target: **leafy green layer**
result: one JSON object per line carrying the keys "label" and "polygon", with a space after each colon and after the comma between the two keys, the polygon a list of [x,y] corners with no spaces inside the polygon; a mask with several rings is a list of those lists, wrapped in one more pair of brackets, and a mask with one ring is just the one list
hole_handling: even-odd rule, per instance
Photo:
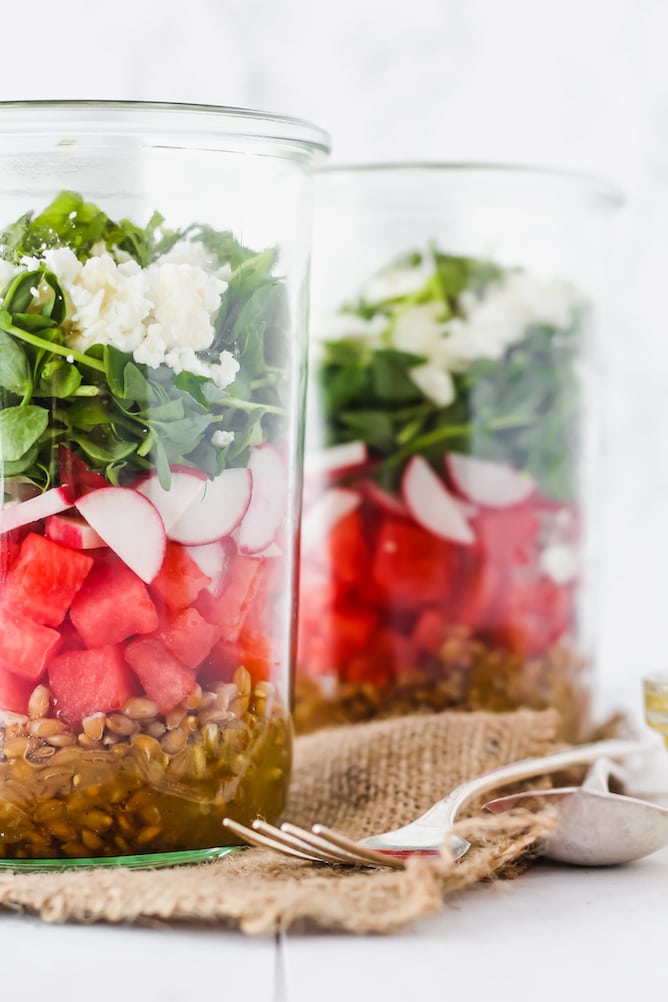
{"label": "leafy green layer", "polygon": [[[219,266],[230,266],[233,274],[221,298],[212,346],[200,355],[203,361],[217,361],[222,350],[230,350],[241,366],[234,384],[221,391],[210,378],[183,371],[178,376],[164,364],[155,369],[135,362],[132,356],[111,346],[96,345],[81,353],[67,345],[63,327],[66,311],[65,298],[55,275],[42,264],[22,270],[3,292],[0,313],[0,468],[5,477],[21,475],[43,488],[57,482],[57,446],[62,443],[73,449],[93,469],[115,484],[130,481],[137,473],[157,468],[163,485],[168,487],[172,463],[196,467],[214,478],[226,465],[245,465],[251,445],[282,437],[287,389],[284,349],[288,319],[285,284],[272,274],[277,257],[274,249],[256,252],[239,244],[232,234],[196,223],[182,231],[165,231],[162,217],[155,212],[144,229],[125,219],[117,223],[77,193],[64,191],[40,215],[25,214],[0,234],[0,255],[18,266],[26,256],[41,258],[47,248],[67,246],[84,262],[101,241],[109,251],[122,250],[145,267],[183,238],[201,242]],[[222,448],[212,443],[212,434],[221,428],[234,433],[234,440]]]}
{"label": "leafy green layer", "polygon": [[[455,393],[452,403],[442,408],[430,401],[412,379],[409,370],[428,361],[423,355],[396,350],[388,338],[384,344],[360,335],[325,340],[314,363],[318,403],[329,444],[358,440],[366,442],[378,462],[374,475],[385,486],[396,490],[405,464],[414,454],[423,456],[442,474],[444,451],[452,451],[508,463],[533,475],[545,495],[560,501],[574,496],[582,397],[575,365],[581,349],[584,303],[573,309],[570,325],[563,328],[542,324],[528,324],[521,339],[508,348],[499,360],[477,358],[462,372],[451,372]],[[433,273],[421,289],[409,296],[370,305],[362,297],[342,310],[371,321],[378,313],[390,319],[418,303],[437,302],[444,318],[462,316],[460,297],[465,292],[481,293],[491,283],[503,277],[504,271],[492,262],[449,255],[432,250]],[[422,263],[422,255],[415,253],[404,257],[400,263],[414,265]]]}

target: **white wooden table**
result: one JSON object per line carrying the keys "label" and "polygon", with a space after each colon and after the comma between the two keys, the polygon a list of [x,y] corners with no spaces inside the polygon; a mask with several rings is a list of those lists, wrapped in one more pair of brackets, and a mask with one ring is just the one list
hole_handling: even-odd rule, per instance
{"label": "white wooden table", "polygon": [[668,997],[663,960],[667,955],[668,923],[668,849],[624,868],[578,870],[539,863],[519,879],[480,886],[451,898],[444,912],[391,937],[317,935],[249,938],[233,933],[200,929],[49,926],[30,916],[0,915],[0,981],[3,998],[32,1002],[218,1002],[375,1002],[434,1002],[441,999],[505,1002],[600,1002],[648,1002]]}

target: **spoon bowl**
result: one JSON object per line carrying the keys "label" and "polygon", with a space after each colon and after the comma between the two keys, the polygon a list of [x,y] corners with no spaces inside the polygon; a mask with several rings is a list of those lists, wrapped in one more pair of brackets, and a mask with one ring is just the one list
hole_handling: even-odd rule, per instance
{"label": "spoon bowl", "polygon": [[668,844],[668,808],[649,801],[611,792],[608,785],[611,777],[623,779],[623,771],[607,759],[599,759],[593,764],[581,786],[560,788],[542,791],[527,791],[495,799],[486,803],[484,808],[493,813],[501,813],[531,800],[543,807],[552,806],[557,813],[557,824],[542,840],[540,854],[548,859],[580,866],[606,866],[627,863],[647,856]]}

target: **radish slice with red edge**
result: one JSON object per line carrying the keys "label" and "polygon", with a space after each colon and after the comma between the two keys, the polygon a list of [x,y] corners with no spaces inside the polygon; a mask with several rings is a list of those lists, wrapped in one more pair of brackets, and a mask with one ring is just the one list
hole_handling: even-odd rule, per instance
{"label": "radish slice with red edge", "polygon": [[186,550],[188,554],[194,561],[202,572],[212,580],[205,589],[216,597],[221,593],[229,559],[223,542],[219,540],[214,542],[197,546],[187,546]]}
{"label": "radish slice with red edge", "polygon": [[451,495],[443,482],[421,456],[414,456],[406,466],[402,479],[402,491],[405,502],[412,516],[420,526],[437,536],[461,544],[468,545],[474,542],[475,536],[462,511],[456,498]]}
{"label": "radish slice with red edge", "polygon": [[517,470],[507,464],[456,453],[446,453],[445,458],[446,468],[456,489],[471,502],[484,506],[501,508],[520,503],[528,498],[534,491],[536,486],[535,481],[528,473]]}
{"label": "radish slice with red edge", "polygon": [[306,553],[322,544],[332,529],[340,520],[359,506],[361,502],[361,496],[353,490],[342,488],[333,487],[326,490],[303,514],[301,525],[301,551]]}
{"label": "radish slice with red edge", "polygon": [[101,536],[85,521],[81,518],[73,515],[56,514],[47,518],[45,525],[45,535],[50,539],[72,549],[90,549],[104,547],[105,543]]}
{"label": "radish slice with red edge", "polygon": [[360,441],[354,441],[306,452],[304,459],[304,477],[315,477],[340,473],[364,465],[368,459],[368,452],[366,444]]}
{"label": "radish slice with red edge", "polygon": [[186,545],[200,545],[213,542],[229,535],[242,521],[251,501],[251,474],[247,468],[227,468],[212,481],[208,480],[199,481],[199,490],[195,498],[168,530],[168,539]]}
{"label": "radish slice with red edge", "polygon": [[184,468],[172,468],[170,486],[166,491],[160,484],[157,472],[153,472],[136,485],[135,489],[151,501],[160,513],[167,532],[180,517],[202,493],[207,477],[202,471]]}
{"label": "radish slice with red edge", "polygon": [[166,547],[166,534],[161,516],[153,504],[141,494],[130,488],[108,487],[93,491],[77,499],[75,505],[80,514],[126,565],[146,583],[151,582],[160,569],[164,559]]}
{"label": "radish slice with red edge", "polygon": [[268,443],[256,446],[251,452],[248,467],[252,480],[252,486],[250,502],[239,527],[238,542],[239,551],[246,555],[252,555],[264,550],[273,542],[283,520],[287,506],[287,497],[288,487],[286,469],[282,458],[276,449]]}
{"label": "radish slice with red edge", "polygon": [[63,486],[50,489],[27,500],[8,504],[0,509],[0,534],[2,534],[62,512],[72,507],[72,499],[68,491]]}

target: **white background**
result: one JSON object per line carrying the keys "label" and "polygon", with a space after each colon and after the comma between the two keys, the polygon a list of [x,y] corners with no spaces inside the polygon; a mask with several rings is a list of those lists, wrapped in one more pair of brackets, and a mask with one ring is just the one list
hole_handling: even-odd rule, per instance
{"label": "white background", "polygon": [[[313,119],[333,135],[333,162],[393,159],[513,161],[590,171],[616,180],[627,191],[627,207],[620,221],[617,264],[617,320],[608,345],[609,402],[604,533],[601,693],[617,693],[631,713],[640,706],[640,676],[666,661],[668,530],[668,326],[667,321],[668,255],[668,0],[334,0],[64,0],[5,1],[0,66],[0,99],[89,98],[191,101],[252,107]],[[290,1002],[305,999],[444,997],[533,999],[538,984],[544,999],[655,998],[658,959],[665,925],[665,854],[614,873],[534,870],[526,879],[479,888],[398,939],[289,938],[277,954],[270,937],[250,942],[216,931],[49,928],[33,920],[2,916],[4,990],[30,998],[78,998],[74,985],[89,985],[98,998],[185,1000],[200,996]]]}
{"label": "white background", "polygon": [[607,487],[603,520],[605,531],[601,687],[618,691],[633,713],[640,706],[640,675],[666,661],[668,522],[668,399],[665,392],[668,343],[665,300],[668,283],[668,80],[668,2],[664,0],[342,0],[327,4],[314,0],[182,0],[37,0],[11,6],[11,27],[3,33],[0,99],[61,98],[104,98],[189,101],[252,107],[311,119],[329,131],[333,140],[332,163],[387,159],[512,161],[583,170],[606,176],[624,187],[628,200],[619,222],[616,323],[606,346],[609,387]]}

